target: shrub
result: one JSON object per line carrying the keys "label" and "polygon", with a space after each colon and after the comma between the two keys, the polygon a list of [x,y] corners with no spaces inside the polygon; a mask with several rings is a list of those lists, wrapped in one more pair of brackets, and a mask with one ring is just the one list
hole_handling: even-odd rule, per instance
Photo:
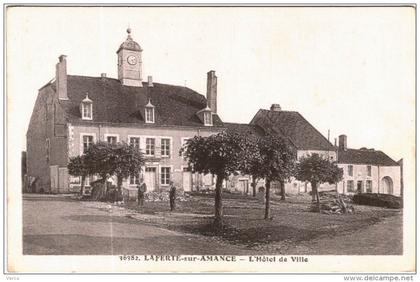
{"label": "shrub", "polygon": [[393,195],[385,194],[377,194],[364,193],[360,194],[355,194],[353,197],[353,202],[356,204],[374,206],[391,208],[396,209],[401,209],[403,206],[402,198]]}

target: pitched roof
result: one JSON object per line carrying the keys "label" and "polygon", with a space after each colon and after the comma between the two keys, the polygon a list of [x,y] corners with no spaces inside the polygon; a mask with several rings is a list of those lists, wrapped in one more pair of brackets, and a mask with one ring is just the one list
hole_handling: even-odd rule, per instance
{"label": "pitched roof", "polygon": [[[149,101],[155,106],[155,123],[147,125],[154,126],[196,126],[200,127],[204,126],[196,114],[200,110],[207,106],[206,98],[202,95],[188,88],[184,87],[157,83],[153,83],[153,87],[149,87],[147,82],[143,83],[143,87],[134,87],[122,85],[119,80],[112,78],[92,77],[68,75],[68,93],[69,100],[59,100],[66,113],[66,117],[71,121],[82,121],[81,114],[79,109],[81,101],[85,98],[87,93],[93,102],[93,120],[84,122],[126,123],[145,124],[144,115],[144,108]],[[213,115],[213,125],[217,127],[224,125],[217,115]]]}
{"label": "pitched roof", "polygon": [[299,113],[294,111],[272,111],[260,109],[251,121],[251,124],[258,125],[270,133],[278,134],[288,138],[298,150],[335,150],[335,147],[314,127]]}
{"label": "pitched roof", "polygon": [[233,132],[235,132],[243,134],[251,134],[257,136],[262,136],[265,134],[264,130],[257,125],[247,124],[233,123],[229,123],[225,122],[224,125],[227,129]]}
{"label": "pitched roof", "polygon": [[371,165],[392,166],[398,166],[399,164],[392,159],[387,155],[381,151],[371,150],[373,149],[348,149],[344,150],[338,150],[338,163],[347,164],[367,164]]}

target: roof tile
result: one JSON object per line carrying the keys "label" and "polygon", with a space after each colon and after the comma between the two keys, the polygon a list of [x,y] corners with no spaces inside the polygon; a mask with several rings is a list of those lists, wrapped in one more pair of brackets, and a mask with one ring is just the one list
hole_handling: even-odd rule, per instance
{"label": "roof tile", "polygon": [[260,109],[250,123],[258,125],[268,131],[269,133],[274,132],[275,134],[279,134],[286,137],[294,144],[297,149],[304,150],[335,150],[333,145],[314,127],[299,113],[294,111],[272,111]]}
{"label": "roof tile", "polygon": [[[79,108],[81,101],[85,98],[87,93],[93,102],[93,118],[92,122],[145,124],[142,112],[149,99],[155,107],[155,125],[172,126],[204,126],[195,113],[207,106],[206,99],[204,96],[186,87],[155,83],[150,88],[145,81],[142,87],[132,87],[122,85],[119,80],[111,78],[78,76],[68,75],[68,94],[69,100],[61,100],[60,103],[65,110],[69,120],[74,121],[82,121]],[[224,126],[218,115],[213,115],[213,123],[215,127]]]}
{"label": "roof tile", "polygon": [[384,153],[380,151],[365,149],[348,149],[344,150],[338,150],[338,163],[347,164],[366,164],[371,165],[392,166],[396,166],[400,165]]}

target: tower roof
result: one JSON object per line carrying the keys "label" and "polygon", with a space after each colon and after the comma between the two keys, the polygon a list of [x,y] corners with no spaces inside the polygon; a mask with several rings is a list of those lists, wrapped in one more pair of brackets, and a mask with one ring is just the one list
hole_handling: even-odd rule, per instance
{"label": "tower roof", "polygon": [[130,50],[135,51],[139,51],[141,52],[142,50],[139,44],[132,39],[131,34],[131,30],[129,27],[127,30],[127,38],[120,46],[117,51],[117,53],[122,49]]}

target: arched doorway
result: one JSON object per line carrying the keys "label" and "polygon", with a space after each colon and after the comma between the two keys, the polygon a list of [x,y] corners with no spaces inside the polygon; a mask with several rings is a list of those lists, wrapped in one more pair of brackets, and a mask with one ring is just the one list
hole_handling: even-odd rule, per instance
{"label": "arched doorway", "polygon": [[381,181],[381,185],[383,193],[388,194],[393,194],[393,183],[392,179],[388,176],[384,177],[383,177]]}

